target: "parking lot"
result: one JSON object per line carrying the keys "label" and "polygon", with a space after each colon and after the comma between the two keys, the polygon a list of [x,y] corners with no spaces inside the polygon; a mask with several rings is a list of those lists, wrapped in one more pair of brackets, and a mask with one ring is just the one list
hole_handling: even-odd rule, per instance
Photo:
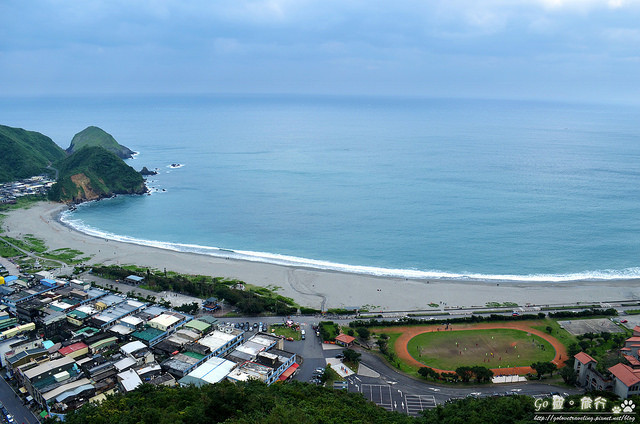
{"label": "parking lot", "polygon": [[372,384],[362,384],[360,390],[365,398],[390,411],[394,411],[405,412],[410,415],[416,416],[424,410],[436,407],[436,401],[434,395],[418,395],[404,394],[400,391],[388,385]]}
{"label": "parking lot", "polygon": [[391,390],[390,386],[386,385],[368,384],[361,384],[361,391],[365,398],[390,411],[394,411],[393,398],[392,400]]}

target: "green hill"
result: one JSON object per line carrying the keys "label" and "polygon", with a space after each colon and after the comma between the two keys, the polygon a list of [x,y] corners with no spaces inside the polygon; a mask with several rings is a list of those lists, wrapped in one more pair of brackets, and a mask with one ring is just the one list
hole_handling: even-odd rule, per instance
{"label": "green hill", "polygon": [[135,152],[119,144],[114,138],[114,137],[98,127],[90,126],[89,127],[78,133],[74,136],[67,151],[70,154],[76,152],[85,147],[90,147],[99,146],[115,154],[122,159],[127,159],[132,157]]}
{"label": "green hill", "polygon": [[29,131],[20,128],[16,128],[0,125],[0,152],[2,152],[0,159],[0,182],[12,181],[44,173],[52,173],[52,171],[47,169],[48,164],[62,159],[66,156],[64,151],[48,137],[37,132]]}
{"label": "green hill", "polygon": [[49,196],[51,200],[69,202],[79,202],[109,197],[115,194],[140,194],[146,192],[143,177],[114,154],[101,147],[86,147],[55,164],[60,173],[57,182],[51,189]]}

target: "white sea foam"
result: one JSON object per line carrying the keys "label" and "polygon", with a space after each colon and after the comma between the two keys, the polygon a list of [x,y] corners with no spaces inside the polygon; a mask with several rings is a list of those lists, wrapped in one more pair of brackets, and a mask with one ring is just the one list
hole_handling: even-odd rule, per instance
{"label": "white sea foam", "polygon": [[640,267],[635,267],[618,270],[611,269],[587,271],[563,274],[532,274],[528,275],[506,274],[456,273],[433,270],[398,269],[343,264],[332,262],[271,253],[229,249],[191,244],[175,243],[152,240],[148,240],[110,233],[88,226],[80,220],[74,219],[70,211],[66,211],[61,214],[60,219],[63,223],[78,231],[93,236],[111,240],[181,252],[202,254],[215,257],[235,259],[272,264],[369,275],[413,279],[440,279],[449,280],[541,282],[594,281],[640,279]]}

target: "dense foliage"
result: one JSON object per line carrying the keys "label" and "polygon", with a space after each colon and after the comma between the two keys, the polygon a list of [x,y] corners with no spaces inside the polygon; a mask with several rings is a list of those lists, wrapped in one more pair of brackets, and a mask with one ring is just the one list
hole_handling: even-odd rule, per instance
{"label": "dense foliage", "polygon": [[66,422],[70,424],[83,423],[101,424],[114,423],[139,423],[166,424],[187,423],[191,424],[206,423],[323,423],[412,423],[417,421],[405,415],[386,411],[367,401],[360,395],[296,382],[267,386],[262,383],[251,381],[247,383],[234,384],[226,382],[198,387],[173,388],[144,385],[137,390],[126,395],[119,394],[108,398],[98,406],[90,404],[67,416]]}
{"label": "dense foliage", "polygon": [[504,396],[479,399],[467,398],[430,410],[425,413],[424,418],[417,422],[428,424],[444,423],[459,424],[492,424],[529,423],[534,422],[534,407],[532,398],[524,396]]}
{"label": "dense foliage", "polygon": [[17,128],[0,125],[0,152],[2,152],[0,160],[0,182],[12,181],[54,171],[46,169],[48,164],[65,158],[65,152],[48,137],[40,133]]}
{"label": "dense foliage", "polygon": [[612,308],[604,309],[593,308],[579,311],[565,311],[553,312],[549,313],[549,317],[556,318],[578,318],[583,317],[606,316],[614,316],[618,315],[617,309]]}
{"label": "dense foliage", "polygon": [[187,294],[196,297],[203,298],[216,297],[235,307],[239,313],[246,315],[256,315],[268,312],[283,315],[289,315],[297,313],[297,307],[291,299],[277,295],[269,296],[264,293],[259,293],[253,290],[240,290],[233,287],[243,282],[236,280],[229,280],[204,276],[195,276],[149,271],[143,272],[135,272],[123,267],[112,265],[110,266],[93,266],[92,273],[106,278],[123,280],[129,275],[134,274],[144,277],[146,286],[157,291],[170,291]]}
{"label": "dense foliage", "polygon": [[510,321],[524,321],[529,320],[544,319],[546,315],[543,312],[536,315],[530,314],[525,314],[516,316],[492,314],[488,316],[473,315],[465,317],[455,318],[431,319],[427,320],[413,317],[407,317],[394,321],[384,321],[375,319],[363,320],[353,320],[348,325],[353,328],[364,327],[387,327],[413,325],[436,324],[476,323],[481,322]]}
{"label": "dense foliage", "polygon": [[389,412],[364,399],[360,394],[334,390],[298,382],[268,386],[256,381],[236,384],[224,382],[213,385],[169,388],[145,385],[126,395],[119,394],[109,397],[99,405],[87,404],[80,409],[67,415],[66,422],[70,424],[149,423],[155,424],[176,423],[257,423],[372,423],[459,424],[525,423],[534,422],[534,404],[532,398],[524,396],[507,396],[478,399],[466,398],[425,411],[424,416],[412,417],[395,412]]}
{"label": "dense foliage", "polygon": [[115,154],[119,157],[123,159],[131,158],[134,152],[126,147],[119,144],[114,138],[114,137],[98,127],[91,126],[76,134],[73,138],[67,152],[72,153],[76,152],[85,147],[94,147],[99,146]]}
{"label": "dense foliage", "polygon": [[57,183],[52,187],[49,196],[51,200],[60,201],[79,201],[104,197],[114,194],[132,194],[145,192],[144,180],[142,176],[114,154],[100,147],[86,147],[57,163],[56,166],[60,172]]}

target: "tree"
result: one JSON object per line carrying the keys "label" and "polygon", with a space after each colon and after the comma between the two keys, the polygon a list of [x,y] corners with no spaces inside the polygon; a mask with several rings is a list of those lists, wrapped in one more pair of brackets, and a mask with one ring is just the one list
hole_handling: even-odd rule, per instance
{"label": "tree", "polygon": [[476,382],[480,383],[483,382],[489,382],[493,376],[493,371],[483,366],[474,366],[471,370],[475,376]]}
{"label": "tree", "polygon": [[456,372],[443,372],[441,375],[442,378],[446,381],[455,382],[457,381],[459,376],[458,375]]}
{"label": "tree", "polygon": [[591,341],[587,340],[582,340],[578,343],[582,350],[585,350],[591,347]]}
{"label": "tree", "polygon": [[344,359],[350,362],[355,364],[359,363],[361,355],[361,354],[352,349],[346,349],[343,351],[344,357]]}
{"label": "tree", "polygon": [[455,372],[460,378],[464,383],[469,382],[473,375],[473,372],[471,367],[467,366],[463,366],[456,368]]}
{"label": "tree", "polygon": [[560,375],[566,384],[573,385],[575,385],[577,381],[577,375],[575,371],[572,367],[568,366],[564,366],[566,367],[561,368],[559,372]]}
{"label": "tree", "polygon": [[573,343],[568,346],[568,353],[571,358],[581,351],[580,347],[577,343]]}
{"label": "tree", "polygon": [[541,379],[544,374],[548,373],[551,375],[557,368],[557,367],[554,363],[550,362],[537,362],[532,364],[531,363],[531,368],[533,368],[536,372],[538,376],[538,379]]}
{"label": "tree", "polygon": [[546,326],[546,331],[548,334],[552,334],[553,332],[553,328],[550,326]]}
{"label": "tree", "polygon": [[356,330],[358,334],[358,335],[361,339],[366,341],[367,340],[370,338],[370,334],[371,334],[369,329],[364,327],[358,327]]}
{"label": "tree", "polygon": [[436,380],[440,379],[440,374],[433,369],[429,367],[422,367],[418,369],[418,373],[423,377],[426,379],[432,378],[430,379]]}

